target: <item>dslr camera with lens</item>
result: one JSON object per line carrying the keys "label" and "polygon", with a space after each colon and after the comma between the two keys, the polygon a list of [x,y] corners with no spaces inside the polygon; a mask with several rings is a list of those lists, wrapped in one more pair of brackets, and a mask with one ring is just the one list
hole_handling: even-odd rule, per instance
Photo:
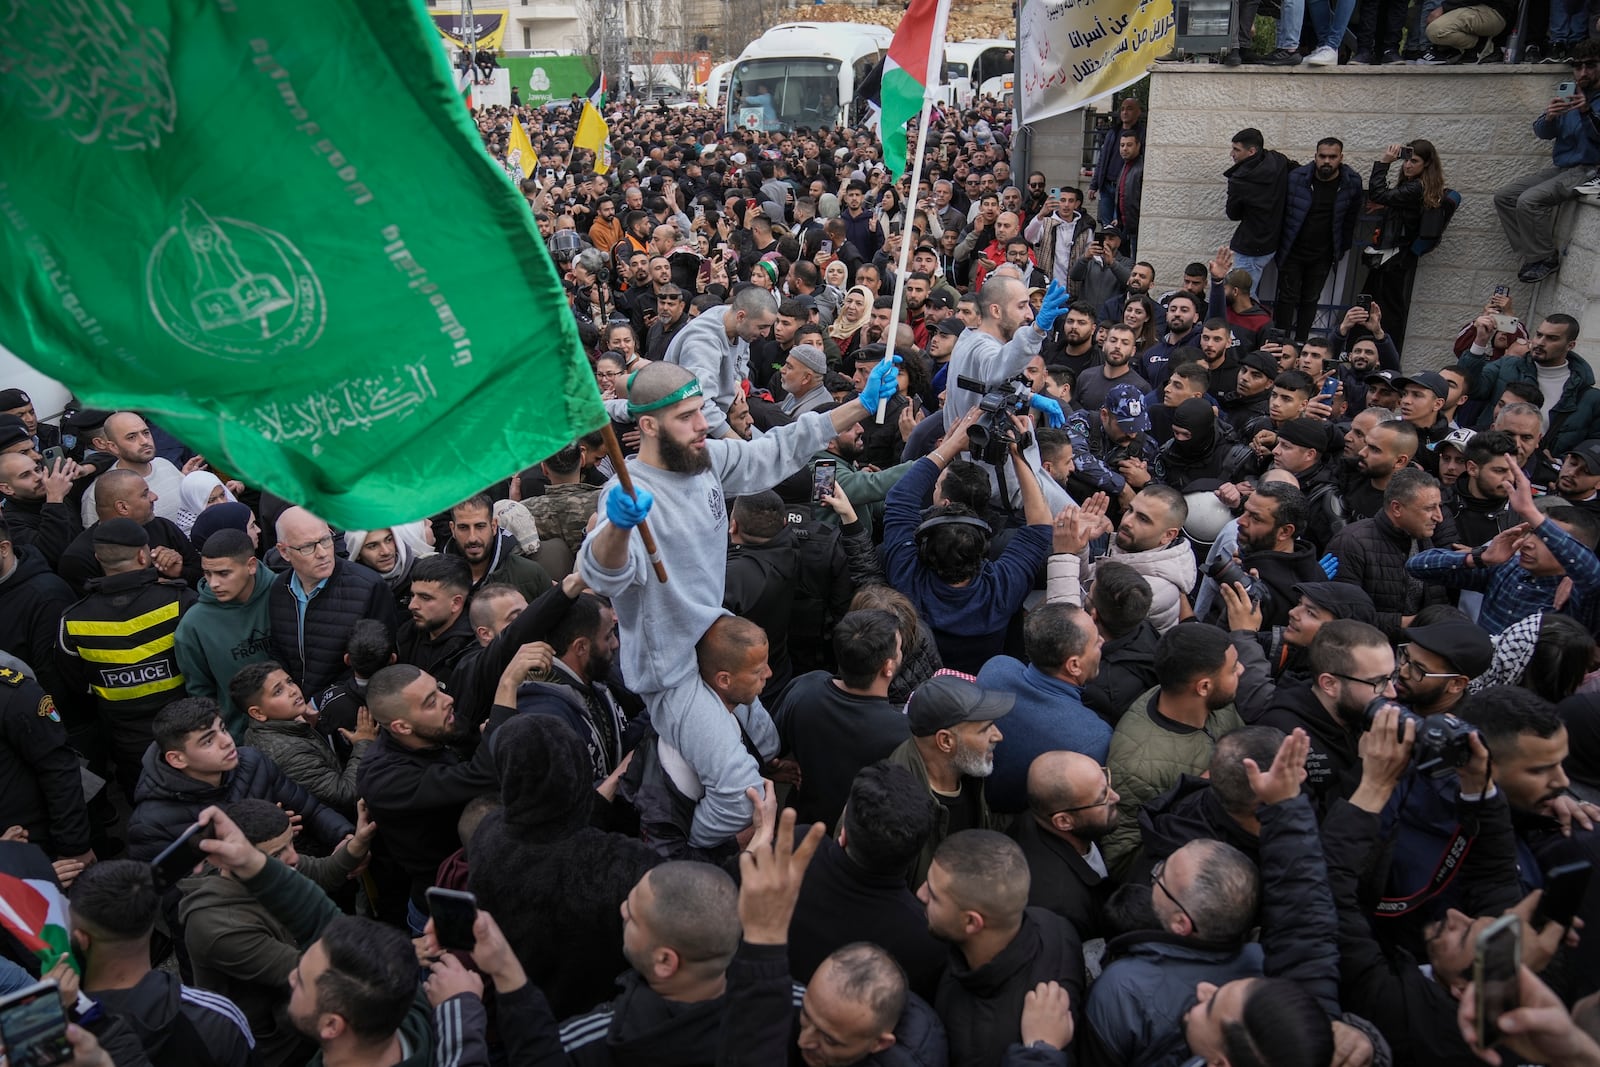
{"label": "dslr camera with lens", "polygon": [[1400,717],[1397,725],[1402,737],[1407,720],[1416,723],[1415,740],[1412,761],[1418,771],[1431,777],[1442,777],[1466,765],[1472,758],[1471,738],[1479,732],[1474,727],[1450,713],[1440,713],[1424,716],[1390,698],[1378,696],[1365,707],[1362,723],[1363,730],[1370,730],[1378,713],[1385,705],[1392,704],[1400,711]]}
{"label": "dslr camera with lens", "polygon": [[997,468],[1008,462],[1010,445],[1014,444],[1020,449],[1026,449],[1033,439],[1030,433],[1019,432],[1011,421],[1011,415],[1025,415],[1029,409],[1032,391],[1016,378],[994,386],[958,375],[957,384],[962,389],[981,394],[979,407],[983,414],[968,430],[968,452],[974,458]]}
{"label": "dslr camera with lens", "polygon": [[1239,563],[1229,556],[1221,556],[1210,564],[1206,574],[1220,585],[1227,585],[1237,583],[1243,585],[1252,601],[1259,603],[1262,597],[1262,591],[1258,583]]}

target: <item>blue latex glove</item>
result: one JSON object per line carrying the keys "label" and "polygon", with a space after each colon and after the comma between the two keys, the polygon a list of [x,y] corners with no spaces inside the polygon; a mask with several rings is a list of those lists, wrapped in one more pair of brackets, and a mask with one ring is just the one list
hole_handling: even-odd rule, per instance
{"label": "blue latex glove", "polygon": [[1071,298],[1065,287],[1058,281],[1052,280],[1046,292],[1041,307],[1034,320],[1034,326],[1042,332],[1048,332],[1057,320],[1066,310]]}
{"label": "blue latex glove", "polygon": [[619,484],[613,486],[606,496],[605,505],[606,518],[615,526],[624,529],[633,529],[645,520],[653,504],[653,495],[647,490],[636,486],[636,495],[631,495]]}
{"label": "blue latex glove", "polygon": [[1325,554],[1319,561],[1319,565],[1329,580],[1333,580],[1337,575],[1339,567],[1339,559],[1331,554]]}
{"label": "blue latex glove", "polygon": [[899,391],[898,368],[902,358],[896,355],[874,367],[865,386],[859,394],[860,403],[870,412],[875,413],[880,401],[891,398]]}
{"label": "blue latex glove", "polygon": [[1045,417],[1049,426],[1053,428],[1058,428],[1064,426],[1066,422],[1065,414],[1059,402],[1052,398],[1038,394],[1034,394],[1030,402],[1031,408]]}

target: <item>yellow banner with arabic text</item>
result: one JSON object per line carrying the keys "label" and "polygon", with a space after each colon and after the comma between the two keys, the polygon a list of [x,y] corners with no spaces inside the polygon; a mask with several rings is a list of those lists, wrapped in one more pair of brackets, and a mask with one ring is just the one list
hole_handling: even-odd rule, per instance
{"label": "yellow banner with arabic text", "polygon": [[1017,97],[1022,122],[1031,123],[1073,110],[1120,90],[1143,78],[1152,62],[1172,50],[1175,21],[1172,0],[1025,0],[1019,19],[1019,82]]}
{"label": "yellow banner with arabic text", "polygon": [[[509,8],[475,11],[471,17],[476,28],[476,49],[497,52],[502,48],[509,17]],[[439,32],[453,48],[462,48],[467,34],[466,23],[468,16],[462,13],[431,13],[432,21]]]}

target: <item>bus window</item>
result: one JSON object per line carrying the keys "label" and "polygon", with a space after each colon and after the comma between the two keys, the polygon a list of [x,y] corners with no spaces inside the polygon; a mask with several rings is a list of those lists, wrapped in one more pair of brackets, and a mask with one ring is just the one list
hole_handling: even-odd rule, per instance
{"label": "bus window", "polygon": [[728,112],[732,124],[768,131],[788,130],[800,125],[815,127],[821,123],[838,124],[841,67],[838,61],[803,57],[750,59],[736,66],[730,84]]}

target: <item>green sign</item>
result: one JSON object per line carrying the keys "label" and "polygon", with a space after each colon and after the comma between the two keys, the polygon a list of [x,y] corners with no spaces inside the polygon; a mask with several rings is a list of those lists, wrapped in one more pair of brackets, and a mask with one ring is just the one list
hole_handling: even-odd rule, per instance
{"label": "green sign", "polygon": [[603,409],[558,280],[521,197],[483,150],[421,0],[349,0],[345,3],[130,0],[106,5],[21,4],[0,26],[0,342],[95,406],[143,409],[225,471],[298,503],[347,528],[374,528],[435,513],[603,424]]}
{"label": "green sign", "polygon": [[594,60],[588,56],[536,56],[532,57],[506,57],[501,61],[508,71],[511,86],[517,89],[522,104],[536,107],[553,100],[568,100],[574,94],[587,94],[596,70]]}

